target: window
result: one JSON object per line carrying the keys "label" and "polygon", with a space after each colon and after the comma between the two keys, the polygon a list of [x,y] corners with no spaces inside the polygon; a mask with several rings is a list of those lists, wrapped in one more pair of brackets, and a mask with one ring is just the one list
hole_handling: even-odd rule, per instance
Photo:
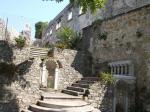
{"label": "window", "polygon": [[79,10],[79,15],[83,14],[83,7],[80,7]]}
{"label": "window", "polygon": [[61,19],[59,19],[56,25],[56,30],[60,28],[61,26]]}
{"label": "window", "polygon": [[50,33],[51,36],[52,34],[52,30],[51,28],[49,33]]}
{"label": "window", "polygon": [[72,13],[71,8],[68,13],[68,21],[72,19]]}

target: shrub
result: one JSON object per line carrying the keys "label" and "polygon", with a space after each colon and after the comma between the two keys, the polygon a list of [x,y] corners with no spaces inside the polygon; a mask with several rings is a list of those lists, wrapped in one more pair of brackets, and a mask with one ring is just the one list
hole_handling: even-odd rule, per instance
{"label": "shrub", "polygon": [[102,21],[103,23],[102,19],[97,19],[92,23],[93,27],[93,30],[96,31],[96,30],[100,25],[101,27]]}
{"label": "shrub", "polygon": [[115,83],[115,79],[112,74],[103,72],[100,74],[100,79],[106,84],[114,84]]}
{"label": "shrub", "polygon": [[19,37],[15,39],[17,46],[17,47],[21,48],[25,46],[25,41],[26,41],[24,37],[23,36],[19,36]]}
{"label": "shrub", "polygon": [[71,47],[70,46],[68,43],[58,42],[57,42],[55,46],[58,48],[62,49],[66,49]]}
{"label": "shrub", "polygon": [[72,29],[68,27],[64,27],[57,33],[57,37],[59,40],[56,45],[56,47],[64,49],[66,48],[71,49],[76,49],[77,47],[77,43],[80,43],[78,42],[82,39],[81,38],[80,34],[72,30]]}
{"label": "shrub", "polygon": [[107,32],[102,32],[98,34],[98,39],[101,40],[103,39],[104,40],[108,39],[107,38]]}

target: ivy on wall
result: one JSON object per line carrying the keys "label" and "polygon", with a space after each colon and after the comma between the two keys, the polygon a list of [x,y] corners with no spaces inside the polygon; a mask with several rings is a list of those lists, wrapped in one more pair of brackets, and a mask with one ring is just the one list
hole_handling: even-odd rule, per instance
{"label": "ivy on wall", "polygon": [[98,39],[101,40],[107,40],[107,34],[109,33],[105,32],[102,32],[98,34]]}

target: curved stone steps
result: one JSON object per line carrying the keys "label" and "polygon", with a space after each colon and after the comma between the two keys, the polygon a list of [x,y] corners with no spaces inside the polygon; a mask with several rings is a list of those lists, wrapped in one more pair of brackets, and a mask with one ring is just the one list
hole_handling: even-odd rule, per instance
{"label": "curved stone steps", "polygon": [[85,94],[84,92],[79,92],[71,90],[65,89],[61,91],[63,92],[61,93],[65,93],[70,95],[79,96]]}
{"label": "curved stone steps", "polygon": [[34,112],[93,112],[94,108],[90,105],[83,106],[79,107],[73,107],[65,108],[61,108],[55,109],[57,108],[51,108],[43,107],[35,105],[30,105],[29,109]]}
{"label": "curved stone steps", "polygon": [[36,105],[30,105],[29,107],[29,111],[30,110],[34,112],[66,112],[60,109],[50,108],[43,107]]}
{"label": "curved stone steps", "polygon": [[68,86],[67,89],[67,90],[71,90],[79,92],[85,92],[86,89],[84,88],[72,86]]}
{"label": "curved stone steps", "polygon": [[43,92],[42,97],[42,99],[46,100],[53,99],[58,100],[56,99],[60,100],[58,99],[71,100],[78,100],[83,98],[80,96],[73,96],[68,94],[60,93],[54,93],[56,92],[51,93],[47,93]]}
{"label": "curved stone steps", "polygon": [[69,100],[64,100],[66,101],[62,100],[57,101],[59,100],[54,101],[56,100],[51,100],[47,101],[38,101],[37,105],[44,107],[53,108],[57,108],[55,109],[62,108],[67,108],[78,107],[82,107],[90,105],[88,103],[81,100],[74,100],[76,101],[72,100],[73,101]]}
{"label": "curved stone steps", "polygon": [[73,83],[72,86],[77,87],[85,88],[89,88],[89,84],[85,84],[77,83]]}

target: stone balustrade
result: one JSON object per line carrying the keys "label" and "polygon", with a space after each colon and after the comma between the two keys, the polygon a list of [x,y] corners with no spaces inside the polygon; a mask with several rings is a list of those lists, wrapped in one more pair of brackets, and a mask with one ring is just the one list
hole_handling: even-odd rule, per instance
{"label": "stone balustrade", "polygon": [[126,76],[134,76],[134,66],[132,62],[132,61],[127,60],[125,61],[118,61],[109,63],[110,68],[111,70],[111,74],[115,75]]}

